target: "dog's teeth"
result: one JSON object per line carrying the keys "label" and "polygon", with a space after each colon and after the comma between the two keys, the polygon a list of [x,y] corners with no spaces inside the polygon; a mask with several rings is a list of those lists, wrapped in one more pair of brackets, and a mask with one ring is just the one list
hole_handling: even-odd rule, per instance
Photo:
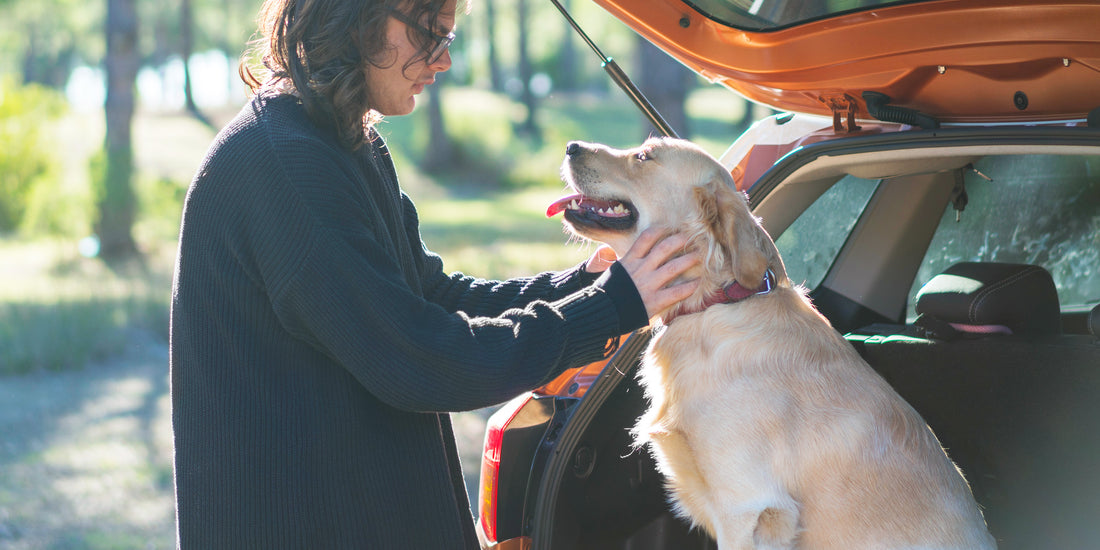
{"label": "dog's teeth", "polygon": [[627,211],[626,210],[621,204],[617,204],[614,209],[614,212],[618,214],[623,214]]}
{"label": "dog's teeth", "polygon": [[576,210],[580,208],[578,203],[576,199],[575,199],[570,202],[568,209]]}

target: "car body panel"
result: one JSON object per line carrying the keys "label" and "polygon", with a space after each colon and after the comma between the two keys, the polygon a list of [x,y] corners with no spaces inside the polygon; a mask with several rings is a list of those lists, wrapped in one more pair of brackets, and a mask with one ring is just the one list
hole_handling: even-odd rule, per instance
{"label": "car body panel", "polygon": [[617,18],[699,74],[732,89],[754,101],[782,110],[831,116],[851,108],[859,119],[869,120],[863,91],[881,92],[892,98],[891,104],[925,113],[941,121],[957,123],[1081,120],[1100,105],[1100,31],[1100,3],[968,0],[944,0],[875,8],[768,32],[753,32],[727,26],[695,10],[690,3],[677,0],[593,0]]}

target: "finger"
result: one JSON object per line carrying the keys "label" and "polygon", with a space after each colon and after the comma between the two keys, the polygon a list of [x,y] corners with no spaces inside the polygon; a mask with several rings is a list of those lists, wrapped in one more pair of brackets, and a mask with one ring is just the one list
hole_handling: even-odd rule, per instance
{"label": "finger", "polygon": [[632,247],[632,251],[639,253],[644,252],[644,256],[633,256],[629,254],[620,260],[629,273],[634,274],[657,270],[675,256],[683,254],[688,239],[680,234],[660,235],[655,243],[649,240],[654,236],[642,234],[636,242],[636,246]]}
{"label": "finger", "polygon": [[675,305],[691,296],[701,284],[701,279],[692,279],[662,288],[652,295],[651,302],[646,304],[647,309],[647,313],[651,319],[667,311]]}
{"label": "finger", "polygon": [[652,227],[643,231],[638,237],[624,256],[622,260],[633,259],[643,259],[647,257],[653,248],[666,234],[666,230],[662,228]]}
{"label": "finger", "polygon": [[701,285],[701,279],[695,278],[664,287],[658,292],[659,301],[667,308],[689,297]]}
{"label": "finger", "polygon": [[631,275],[643,280],[645,285],[655,289],[662,287],[679,276],[701,263],[701,259],[697,253],[686,253],[684,247],[685,241],[681,238],[669,237],[657,245],[646,258],[639,259],[635,262],[623,262],[624,266]]}
{"label": "finger", "polygon": [[650,262],[654,262],[655,266],[662,266],[668,262],[674,257],[681,256],[686,252],[686,246],[689,240],[685,235],[677,233],[666,236],[653,247],[647,257]]}
{"label": "finger", "polygon": [[664,287],[693,268],[701,264],[701,259],[699,255],[694,253],[688,253],[672,259],[662,264],[660,268],[655,271],[655,278],[659,287]]}

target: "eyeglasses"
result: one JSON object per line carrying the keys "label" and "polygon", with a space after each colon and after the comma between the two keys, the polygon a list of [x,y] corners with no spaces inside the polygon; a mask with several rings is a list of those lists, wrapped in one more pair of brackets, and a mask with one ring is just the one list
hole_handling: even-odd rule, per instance
{"label": "eyeglasses", "polygon": [[426,58],[426,63],[429,65],[436,63],[443,55],[454,41],[456,37],[455,32],[450,32],[445,35],[439,34],[423,26],[409,17],[401,11],[391,8],[390,15],[407,26],[412,28],[431,38],[435,42]]}

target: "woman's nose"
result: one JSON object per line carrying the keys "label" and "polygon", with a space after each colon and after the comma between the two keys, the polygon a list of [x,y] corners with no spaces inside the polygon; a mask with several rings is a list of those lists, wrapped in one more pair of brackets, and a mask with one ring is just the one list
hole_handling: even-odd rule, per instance
{"label": "woman's nose", "polygon": [[446,72],[452,65],[452,60],[450,50],[448,47],[437,60],[430,65],[430,68],[438,72]]}

